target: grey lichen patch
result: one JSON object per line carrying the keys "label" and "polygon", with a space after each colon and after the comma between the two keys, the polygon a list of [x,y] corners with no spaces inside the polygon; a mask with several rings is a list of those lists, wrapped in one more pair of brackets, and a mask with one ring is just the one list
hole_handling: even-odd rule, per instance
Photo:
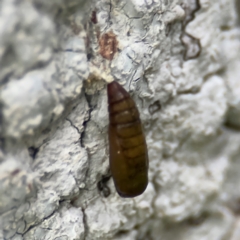
{"label": "grey lichen patch", "polygon": [[[118,56],[112,60],[111,67],[114,77],[123,81],[131,80],[130,89],[136,90],[132,87],[134,80],[141,79],[144,73],[147,69],[154,68],[155,59],[157,59],[160,53],[159,46],[163,48],[169,44],[171,45],[171,39],[165,39],[165,32],[166,26],[173,23],[174,27],[180,26],[178,21],[184,17],[184,10],[175,2],[171,4],[167,2],[158,3],[156,2],[147,2],[143,3],[133,2],[126,2],[112,3],[109,5],[104,5],[104,8],[97,8],[97,15],[99,20],[97,24],[100,30],[101,31],[106,32],[113,31],[119,38],[119,42],[118,46],[119,50]],[[167,57],[169,57],[170,52],[166,50],[161,57],[163,60]],[[114,24],[112,26],[108,25],[109,17]],[[110,12],[109,14],[105,14],[109,6]],[[95,59],[95,65],[99,64],[96,58],[92,58]],[[104,63],[98,67],[105,67]],[[90,37],[92,40],[94,33]],[[171,11],[167,11],[168,7]],[[176,48],[176,51],[181,51]]]}
{"label": "grey lichen patch", "polygon": [[67,205],[65,206],[63,205],[59,211],[54,214],[50,217],[46,219],[40,224],[31,229],[25,234],[23,235],[24,239],[57,239],[55,238],[64,239],[75,239],[84,240],[84,228],[82,219],[83,217],[83,213],[82,215],[81,209],[74,208]]}
{"label": "grey lichen patch", "polygon": [[141,231],[146,233],[140,235],[143,237],[148,236],[150,239],[158,236],[163,239],[174,239],[176,235],[179,240],[192,239],[200,239],[205,238],[210,240],[214,235],[218,238],[229,239],[229,233],[231,232],[234,222],[234,220],[230,212],[225,208],[220,209],[213,210],[210,215],[206,217],[204,222],[200,222],[199,224],[192,224],[189,222],[185,221],[179,224],[172,225],[167,222],[162,222],[160,219],[150,222],[151,230],[147,234],[144,228]]}
{"label": "grey lichen patch", "polygon": [[27,2],[20,4],[16,7],[14,2],[4,1],[1,5],[2,13],[0,17],[1,26],[0,47],[0,67],[1,65],[0,81],[8,81],[9,76],[19,76],[23,74],[28,70],[40,66],[46,65],[52,57],[52,49],[56,42],[54,27],[52,21],[45,15],[43,15],[33,7],[33,5]]}
{"label": "grey lichen patch", "polygon": [[[58,99],[54,99],[54,95],[50,94],[45,87],[45,79],[50,76],[42,71],[35,71],[29,73],[21,79],[10,82],[3,87],[1,94],[1,101],[3,106],[2,110],[3,116],[4,131],[4,135],[13,137],[18,138],[25,134],[28,135],[33,135],[34,129],[40,126],[46,126],[53,113],[47,111],[52,110],[56,107]],[[44,69],[50,74],[52,74],[53,68],[49,67],[48,69]],[[63,110],[62,106],[62,110],[55,112],[59,115]]]}
{"label": "grey lichen patch", "polygon": [[27,199],[35,194],[35,185],[34,176],[30,170],[27,161],[25,163],[23,158],[28,156],[24,154],[19,154],[20,159],[18,159],[14,156],[9,155],[5,157],[5,161],[0,164],[0,197],[1,195],[0,202],[0,215],[14,208],[16,208],[23,203]]}
{"label": "grey lichen patch", "polygon": [[[221,135],[221,126],[224,120],[225,113],[227,108],[226,89],[222,79],[218,77],[211,77],[198,94],[188,94],[177,97],[174,102],[159,112],[154,113],[158,122],[150,127],[147,138],[156,140],[154,141],[148,141],[149,151],[149,156],[152,161],[153,166],[158,166],[160,159],[162,160],[154,179],[157,188],[160,192],[155,202],[155,207],[158,209],[157,216],[172,221],[180,221],[192,214],[200,213],[207,203],[220,191],[225,172],[228,165],[228,157],[224,155],[224,146],[228,146],[228,139]],[[212,168],[214,163],[218,165],[218,169]],[[155,133],[161,130],[161,136]],[[175,191],[169,192],[169,188],[173,188]]]}
{"label": "grey lichen patch", "polygon": [[[78,184],[84,180],[85,173],[87,165],[87,158],[86,151],[80,147],[79,135],[77,131],[66,121],[61,130],[56,132],[52,139],[49,143],[43,145],[40,150],[34,163],[34,170],[37,171],[39,177],[44,186],[49,186],[50,188],[58,193],[60,197],[65,198],[70,198],[78,193]],[[68,182],[68,184],[60,184],[63,182]]]}
{"label": "grey lichen patch", "polygon": [[[47,143],[42,145],[34,161],[33,168],[41,186],[41,190],[37,198],[31,200],[31,204],[28,210],[23,213],[23,218],[20,220],[24,221],[26,226],[18,231],[24,234],[27,230],[26,236],[32,233],[31,229],[37,229],[42,220],[50,217],[58,209],[60,200],[65,199],[70,199],[79,193],[79,186],[85,179],[85,173],[87,169],[87,155],[85,150],[81,148],[80,141],[80,136],[79,132],[82,131],[80,125],[78,131],[70,125],[70,121],[66,121],[63,125],[61,129],[57,131]],[[73,121],[84,121],[85,112],[82,114],[78,111],[84,108],[78,106],[69,117]],[[81,117],[79,119],[75,118],[79,116]]]}
{"label": "grey lichen patch", "polygon": [[55,192],[50,190],[49,191],[45,190],[46,191],[39,191],[37,196],[28,200],[25,204],[23,204],[13,212],[15,217],[14,220],[10,225],[17,233],[22,235],[26,233],[39,224],[45,219],[50,218],[53,214],[54,216],[55,212],[59,207],[59,198]]}
{"label": "grey lichen patch", "polygon": [[[32,180],[27,179],[27,175],[22,172],[17,173],[17,170],[16,173],[11,172],[17,176],[12,177],[9,173],[9,178],[8,180],[6,176],[4,179],[1,179],[1,193],[3,197],[1,199],[1,214],[7,211],[12,208],[17,206],[23,202],[27,197],[31,193],[30,188],[27,184],[32,184]],[[8,194],[8,188],[12,188],[12,192]],[[7,201],[7,199],[11,199],[11,201]],[[5,168],[2,169],[5,170]]]}
{"label": "grey lichen patch", "polygon": [[[48,127],[48,125],[54,122],[60,118],[64,111],[66,104],[72,101],[76,101],[82,90],[82,80],[88,76],[88,68],[86,59],[84,41],[82,36],[73,35],[69,36],[70,26],[65,26],[59,29],[56,35],[56,27],[47,14],[41,14],[34,6],[29,3],[24,3],[17,7],[12,3],[8,3],[5,0],[2,5],[3,9],[9,9],[12,11],[4,11],[2,24],[2,32],[3,36],[0,42],[0,61],[1,69],[0,78],[2,78],[2,86],[0,99],[1,103],[1,111],[3,126],[3,135],[19,139],[23,136],[33,136],[36,132],[40,132]],[[26,10],[29,14],[23,14]],[[64,38],[62,31],[66,33]],[[5,24],[8,28],[4,28]]]}
{"label": "grey lichen patch", "polygon": [[[58,57],[60,61],[56,67],[54,62],[47,67],[43,69],[30,72],[21,79],[12,81],[5,85],[1,91],[2,114],[4,129],[4,135],[16,138],[26,135],[33,135],[37,130],[46,128],[49,123],[59,119],[64,110],[64,105],[70,101],[68,100],[74,100],[80,95],[82,88],[82,78],[87,75],[87,67],[84,60],[83,54],[73,53],[67,53]],[[65,57],[69,60],[67,61],[64,57]]]}
{"label": "grey lichen patch", "polygon": [[[40,147],[37,155],[35,156],[33,166],[34,176],[38,184],[38,194],[30,199],[28,195],[17,205],[15,200],[15,207],[12,212],[8,212],[4,215],[1,216],[1,222],[5,216],[6,224],[2,225],[5,236],[12,236],[17,232],[26,238],[38,229],[42,235],[46,234],[40,226],[46,222],[54,216],[59,207],[59,201],[66,199],[70,199],[78,194],[81,183],[85,181],[85,177],[88,164],[86,151],[81,147],[80,140],[81,134],[79,133],[85,129],[81,126],[88,115],[88,106],[85,102],[83,97],[82,105],[76,107],[72,113],[68,116],[71,121],[75,122],[77,127],[75,129],[71,126],[69,121],[65,121],[61,128],[44,144]],[[20,170],[12,166],[13,170],[10,171],[12,182],[17,176],[22,174]],[[8,214],[10,218],[13,217],[13,220],[6,218],[6,214]],[[21,198],[21,194],[17,193],[18,198]],[[15,187],[21,184],[19,180]],[[25,198],[28,197],[28,201],[24,203]],[[71,220],[66,219],[70,224]],[[7,209],[5,205],[3,209]],[[56,235],[55,231],[52,235]],[[10,201],[5,201],[10,204]],[[76,130],[78,126],[78,132]],[[23,194],[24,192],[20,189]]]}
{"label": "grey lichen patch", "polygon": [[[115,239],[115,234],[120,231],[128,231],[136,226],[143,224],[143,222],[150,218],[153,213],[151,204],[153,199],[154,194],[154,190],[152,185],[150,184],[146,190],[144,194],[134,199],[123,199],[118,196],[117,193],[111,195],[107,198],[102,198],[91,202],[84,211],[86,215],[87,224],[88,228],[88,232],[87,239],[91,239],[94,238],[99,240],[104,238],[109,239]],[[100,209],[105,209],[107,206],[108,212],[103,211]],[[115,216],[118,215],[118,218],[112,218],[112,216]],[[95,221],[99,224],[90,224]]]}

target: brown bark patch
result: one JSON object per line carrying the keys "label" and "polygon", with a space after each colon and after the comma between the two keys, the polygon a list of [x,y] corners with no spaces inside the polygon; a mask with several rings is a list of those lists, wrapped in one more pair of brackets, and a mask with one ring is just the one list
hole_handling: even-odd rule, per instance
{"label": "brown bark patch", "polygon": [[117,51],[118,42],[115,34],[111,31],[111,32],[106,33],[101,36],[100,37],[99,39],[100,53],[102,57],[108,59],[108,60],[112,60],[114,56]]}

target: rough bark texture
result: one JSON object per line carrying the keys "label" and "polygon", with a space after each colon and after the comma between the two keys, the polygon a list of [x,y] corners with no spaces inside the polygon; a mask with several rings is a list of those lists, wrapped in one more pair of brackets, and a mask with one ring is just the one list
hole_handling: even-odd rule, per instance
{"label": "rough bark texture", "polygon": [[[141,0],[104,0],[100,1],[66,0],[0,0],[0,132],[0,239],[30,239],[127,240],[141,239],[180,240],[240,240],[240,235],[240,93],[240,4],[238,0]],[[116,192],[109,174],[107,131],[108,125],[106,83],[113,79],[120,81],[131,94],[139,108],[147,139],[150,164],[148,189],[142,195],[133,199],[121,199]]]}

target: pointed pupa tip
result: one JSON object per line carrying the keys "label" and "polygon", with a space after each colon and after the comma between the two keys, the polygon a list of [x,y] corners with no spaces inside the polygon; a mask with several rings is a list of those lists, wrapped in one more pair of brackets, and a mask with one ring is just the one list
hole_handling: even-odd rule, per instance
{"label": "pointed pupa tip", "polygon": [[107,87],[108,96],[109,102],[114,102],[119,101],[129,96],[129,94],[127,92],[118,82],[114,81],[110,83],[109,83]]}

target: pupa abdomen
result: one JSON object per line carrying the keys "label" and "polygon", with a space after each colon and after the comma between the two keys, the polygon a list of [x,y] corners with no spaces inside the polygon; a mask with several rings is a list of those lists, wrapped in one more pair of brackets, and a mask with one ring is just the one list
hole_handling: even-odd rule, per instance
{"label": "pupa abdomen", "polygon": [[138,110],[133,100],[125,89],[121,85],[116,82],[108,84],[109,121],[109,140],[110,162],[110,167],[116,189],[121,197],[134,197],[143,193],[148,184],[148,158],[147,147]]}

